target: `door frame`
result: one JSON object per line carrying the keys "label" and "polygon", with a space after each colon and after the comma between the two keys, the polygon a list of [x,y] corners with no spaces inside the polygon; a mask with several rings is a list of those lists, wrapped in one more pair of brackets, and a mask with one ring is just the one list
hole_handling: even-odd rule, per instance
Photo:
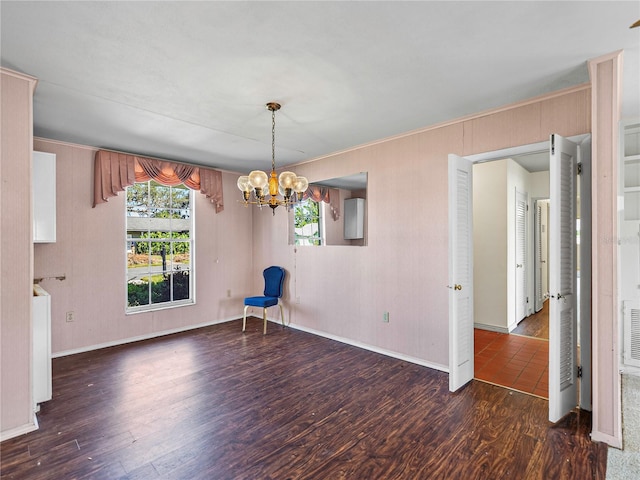
{"label": "door frame", "polygon": [[[524,154],[549,151],[550,139],[542,142],[465,156],[472,164],[487,162]],[[586,286],[591,287],[591,277],[588,282],[584,282],[585,278],[583,278],[580,285],[581,305],[578,321],[580,326],[581,340],[586,337],[585,332],[591,332],[591,293],[586,291]],[[580,407],[587,410],[591,409],[591,377],[590,373],[592,352],[590,341],[588,348],[580,347],[580,363],[584,366],[588,366],[589,374],[587,378],[584,377],[584,368],[581,384]],[[581,248],[581,272],[591,272],[591,249],[589,244],[589,248]],[[586,150],[585,145],[590,146],[591,133],[566,138],[578,145],[583,154]],[[458,340],[451,332],[452,319],[450,314],[449,319],[449,329],[450,333],[449,344],[449,349],[457,351],[460,347]],[[590,187],[585,198],[589,198],[586,205],[591,208]],[[590,173],[590,156],[587,160],[582,157],[580,161],[588,160]],[[471,351],[473,354],[473,336],[471,342]],[[585,306],[586,298],[588,298],[589,304]],[[451,198],[449,208],[452,209]],[[448,255],[451,259],[451,250]],[[580,202],[585,202],[583,197]]]}

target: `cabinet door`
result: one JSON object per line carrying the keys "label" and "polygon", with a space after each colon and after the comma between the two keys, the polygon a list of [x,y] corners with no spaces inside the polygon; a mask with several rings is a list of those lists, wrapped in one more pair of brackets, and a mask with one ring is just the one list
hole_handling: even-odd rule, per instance
{"label": "cabinet door", "polygon": [[33,210],[33,240],[35,243],[56,242],[56,154],[33,151],[32,186]]}

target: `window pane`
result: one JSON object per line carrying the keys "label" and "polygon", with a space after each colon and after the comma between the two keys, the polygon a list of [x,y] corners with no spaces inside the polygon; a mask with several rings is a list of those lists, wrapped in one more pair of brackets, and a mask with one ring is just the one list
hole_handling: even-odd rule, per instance
{"label": "window pane", "polygon": [[171,187],[157,184],[154,182],[152,182],[150,192],[150,206],[158,208],[171,208]]}
{"label": "window pane", "polygon": [[174,254],[173,259],[174,265],[174,269],[184,270],[190,267],[190,242],[173,242],[173,250]]}
{"label": "window pane", "polygon": [[170,275],[160,273],[158,274],[153,274],[151,277],[151,299],[152,303],[162,303],[170,301]]}
{"label": "window pane", "polygon": [[128,282],[128,306],[132,307],[144,305],[148,305],[149,301],[149,284],[147,280],[137,279],[133,279]]}
{"label": "window pane", "polygon": [[190,273],[187,269],[187,271],[183,271],[175,272],[171,275],[173,278],[173,292],[174,296],[173,300],[182,300],[190,298]]}
{"label": "window pane", "polygon": [[148,183],[137,183],[127,188],[127,208],[132,210],[141,209],[145,209],[149,201],[148,193],[149,187]]}
{"label": "window pane", "polygon": [[189,209],[189,203],[190,195],[189,190],[185,188],[174,188],[172,191],[172,208],[179,210],[184,210]]}

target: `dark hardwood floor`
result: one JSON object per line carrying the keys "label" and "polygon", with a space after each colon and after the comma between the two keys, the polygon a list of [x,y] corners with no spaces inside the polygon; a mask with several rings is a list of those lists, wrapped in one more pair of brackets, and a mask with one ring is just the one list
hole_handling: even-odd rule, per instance
{"label": "dark hardwood floor", "polygon": [[262,319],[250,318],[246,334],[241,334],[241,322],[237,321],[136,343],[55,359],[53,365],[54,399],[42,405],[39,430],[1,443],[1,479],[249,479],[253,480],[320,479],[605,479],[607,446],[589,441],[590,414],[576,410],[555,426],[547,423],[548,401],[476,381],[454,394],[449,393],[447,374],[291,329],[269,324],[269,334],[262,336]]}

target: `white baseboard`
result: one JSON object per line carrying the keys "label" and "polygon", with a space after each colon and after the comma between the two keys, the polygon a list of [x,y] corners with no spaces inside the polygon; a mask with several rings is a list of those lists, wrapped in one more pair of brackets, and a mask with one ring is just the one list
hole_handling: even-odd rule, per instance
{"label": "white baseboard", "polygon": [[[449,370],[447,366],[426,361],[421,359],[385,349],[331,334],[299,325],[293,324],[288,324],[287,326],[295,329],[340,342],[341,343],[364,349],[370,351],[401,360],[429,368],[447,373],[449,373]],[[272,319],[268,318],[269,321],[280,324],[280,319]]]}
{"label": "white baseboard", "polygon": [[225,319],[212,321],[199,324],[147,334],[103,343],[79,348],[75,349],[58,352],[52,354],[52,358],[56,358],[100,349],[149,339],[172,334],[179,333],[212,325],[224,323],[242,318],[242,315]]}
{"label": "white baseboard", "polygon": [[506,327],[497,326],[493,325],[477,323],[474,323],[474,328],[491,331],[500,333],[504,333],[508,334],[510,330]]}
{"label": "white baseboard", "polygon": [[[394,358],[448,373],[449,370],[447,366],[426,361],[421,359],[385,349],[331,334],[317,330],[294,324],[288,324],[289,327],[363,349],[388,356]],[[76,349],[53,353],[51,358],[56,358],[90,351],[149,339],[204,327],[236,320],[241,319],[242,315],[230,318],[214,321],[196,325],[153,333],[80,348]],[[281,324],[281,318],[267,318],[267,320],[277,324]]]}
{"label": "white baseboard", "polygon": [[33,431],[38,430],[39,426],[35,414],[34,415],[33,422],[8,430],[0,432],[0,442],[28,433]]}

